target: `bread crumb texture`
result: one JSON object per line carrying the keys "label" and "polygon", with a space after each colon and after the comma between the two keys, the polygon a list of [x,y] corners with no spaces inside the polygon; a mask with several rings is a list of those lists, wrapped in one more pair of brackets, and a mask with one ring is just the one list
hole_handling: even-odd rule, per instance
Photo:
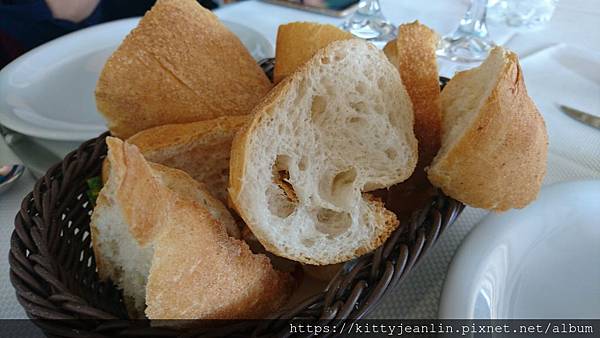
{"label": "bread crumb texture", "polygon": [[230,169],[230,196],[236,208],[261,243],[270,251],[278,255],[305,263],[320,265],[339,263],[361,255],[378,247],[398,225],[396,216],[384,208],[383,203],[367,193],[373,190],[387,187],[406,179],[414,170],[417,158],[417,145],[413,130],[413,112],[410,100],[397,72],[382,52],[369,43],[356,39],[332,42],[319,51],[303,66],[280,83],[255,109],[253,122],[234,139]]}

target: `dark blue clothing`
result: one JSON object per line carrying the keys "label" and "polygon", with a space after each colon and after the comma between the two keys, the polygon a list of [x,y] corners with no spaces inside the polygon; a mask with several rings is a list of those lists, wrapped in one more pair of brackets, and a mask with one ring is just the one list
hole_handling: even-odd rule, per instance
{"label": "dark blue clothing", "polygon": [[[91,15],[81,22],[77,23],[53,18],[51,11],[44,0],[0,0],[0,69],[21,54],[46,42],[71,32],[100,23],[128,17],[141,16],[154,4],[155,0],[101,0]],[[205,7],[212,9],[217,6],[210,1],[198,1]]]}

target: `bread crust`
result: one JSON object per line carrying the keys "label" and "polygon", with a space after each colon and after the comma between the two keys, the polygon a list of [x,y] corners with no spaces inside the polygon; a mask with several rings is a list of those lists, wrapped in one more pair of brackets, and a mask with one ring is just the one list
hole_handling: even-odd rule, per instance
{"label": "bread crust", "polygon": [[[239,207],[240,196],[244,182],[242,178],[246,176],[246,163],[250,161],[248,147],[251,136],[263,122],[272,118],[273,113],[270,108],[279,98],[284,97],[290,88],[296,74],[308,73],[313,65],[313,61],[309,61],[296,69],[292,75],[285,78],[253,109],[254,120],[237,133],[232,144],[230,167],[229,187],[228,191],[231,199],[231,205],[246,222],[256,237],[267,250],[275,254],[298,262],[315,265],[327,265],[347,261],[372,251],[384,243],[389,236],[398,226],[399,222],[395,214],[385,208],[381,200],[369,194],[364,194],[366,200],[369,207],[376,211],[381,226],[377,235],[369,239],[369,242],[359,247],[353,253],[340,253],[334,259],[325,261],[305,255],[291,255],[287,252],[281,250],[269,242],[267,234],[263,228],[253,223],[249,211]],[[410,159],[415,160],[409,164],[405,178],[409,176],[416,165],[417,153],[416,143],[411,146],[412,155]],[[338,48],[335,42],[318,51],[311,60],[318,60],[328,53],[330,49]]]}
{"label": "bread crust", "polygon": [[140,132],[127,139],[128,143],[135,144],[147,160],[185,171],[195,179],[204,183],[211,193],[221,201],[226,202],[231,143],[236,132],[251,120],[251,116],[246,115],[238,116],[225,116],[210,120],[181,124],[172,124],[155,127]]}
{"label": "bread crust", "polygon": [[173,123],[185,123],[225,116],[248,114],[253,107],[272,86],[269,80],[237,37],[232,33],[210,12],[192,0],[159,0],[111,56],[102,70],[96,89],[96,100],[98,109],[104,116],[113,135],[125,139],[142,130],[161,125]]}
{"label": "bread crust", "polygon": [[387,44],[384,49],[384,53],[399,72],[403,83],[411,99],[415,115],[414,132],[419,144],[419,156],[417,166],[411,177],[407,180],[390,188],[387,195],[388,208],[402,218],[408,218],[416,210],[422,209],[426,204],[431,202],[431,198],[436,195],[436,190],[428,180],[425,169],[431,162],[439,150],[441,142],[441,108],[439,78],[436,55],[436,48],[439,37],[435,31],[416,21],[412,23],[400,25],[398,29],[398,37]]}
{"label": "bread crust", "polygon": [[[291,294],[293,284],[290,275],[275,271],[265,255],[254,255],[243,241],[232,239],[204,213],[198,212],[195,207],[193,212],[176,214],[169,222],[175,225],[162,235],[155,247],[155,256],[151,269],[147,289],[147,316],[152,319],[263,319],[283,305]],[[191,201],[177,200],[176,207],[192,210]],[[205,223],[205,227],[197,227],[192,225],[199,222]]]}
{"label": "bread crust", "polygon": [[329,24],[321,24],[306,22],[293,22],[284,25],[280,25],[278,29],[276,41],[276,61],[274,71],[273,80],[275,84],[279,83],[282,79],[290,75],[297,69],[306,62],[320,49],[325,47],[331,42],[355,38],[352,34]]}
{"label": "bread crust", "polygon": [[[275,271],[266,256],[253,254],[245,242],[230,237],[221,223],[213,217],[206,207],[195,199],[195,187],[202,186],[183,171],[147,163],[136,147],[113,138],[108,138],[109,157],[117,162],[111,164],[111,170],[116,168],[117,179],[121,179],[116,198],[132,234],[141,244],[153,246],[153,253],[146,291],[146,315],[151,319],[263,319],[285,303],[293,291],[294,283],[289,274]],[[141,193],[153,193],[150,195],[138,195]]]}
{"label": "bread crust", "polygon": [[208,188],[204,183],[194,180],[190,180],[190,176],[186,173],[180,170],[159,164],[155,163],[150,163],[152,170],[156,176],[167,188],[188,199],[196,201],[202,204],[211,215],[213,219],[217,220],[220,224],[224,226],[229,236],[239,239],[241,238],[241,231],[229,211],[224,204],[211,194]]}
{"label": "bread crust", "polygon": [[[523,208],[536,198],[546,172],[547,149],[548,141],[545,124],[543,119],[527,92],[516,54],[499,49],[491,53],[504,53],[505,63],[498,80],[476,117],[456,142],[445,153],[441,152],[434,160],[428,172],[429,178],[433,184],[439,187],[448,195],[473,207],[502,211],[514,208]],[[457,73],[442,93],[442,105],[468,84],[468,75],[470,71]]]}
{"label": "bread crust", "polygon": [[415,115],[414,131],[419,143],[419,157],[418,168],[422,171],[431,161],[438,152],[441,141],[441,108],[439,78],[435,51],[439,36],[429,28],[416,21],[412,23],[400,25],[398,29],[398,37],[387,44],[384,50],[389,59],[399,71],[403,83],[411,99]]}
{"label": "bread crust", "polygon": [[150,153],[189,144],[198,141],[210,141],[213,137],[217,137],[226,134],[235,134],[239,129],[250,121],[253,116],[247,115],[242,115],[238,116],[225,116],[209,120],[180,124],[170,124],[154,127],[140,132],[127,139],[128,143],[136,145],[143,154],[145,152]]}

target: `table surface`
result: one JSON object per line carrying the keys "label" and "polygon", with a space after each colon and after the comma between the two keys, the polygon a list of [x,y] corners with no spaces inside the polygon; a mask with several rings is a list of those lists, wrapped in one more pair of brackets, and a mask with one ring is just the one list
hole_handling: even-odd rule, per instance
{"label": "table surface", "polygon": [[[555,100],[563,98],[563,103],[573,104],[592,113],[600,114],[600,10],[596,0],[562,0],[559,4],[552,21],[545,29],[538,31],[519,31],[496,25],[490,25],[491,36],[520,55],[528,90],[544,116],[549,130],[550,144],[547,175],[544,184],[577,179],[600,179],[600,132],[571,121],[557,110]],[[467,208],[456,223],[442,236],[438,244],[399,287],[388,295],[371,315],[372,318],[436,318],[440,296],[445,276],[454,253],[466,235],[487,213],[483,210]],[[9,278],[8,253],[14,218],[22,199],[32,188],[34,180],[27,174],[8,192],[0,196],[0,285],[0,318],[25,318],[25,314],[17,302]],[[281,24],[293,21],[312,21],[339,24],[341,19],[280,7],[256,1],[249,1],[227,6],[216,11],[219,17],[249,26],[260,32],[274,45],[277,27]],[[391,21],[400,23],[418,20],[442,34],[452,31],[468,6],[468,0],[438,0],[420,1],[398,0],[381,0],[383,10]],[[0,139],[0,163],[10,163],[18,160]]]}

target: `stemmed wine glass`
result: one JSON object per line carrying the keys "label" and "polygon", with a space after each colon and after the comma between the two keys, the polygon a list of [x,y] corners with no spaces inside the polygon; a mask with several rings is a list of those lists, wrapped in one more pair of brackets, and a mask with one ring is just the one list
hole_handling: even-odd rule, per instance
{"label": "stemmed wine glass", "polygon": [[487,0],[471,0],[470,6],[463,18],[462,18],[458,27],[454,32],[449,35],[442,38],[438,46],[437,55],[441,57],[460,62],[476,62],[484,60],[495,43],[489,37],[486,22]]}
{"label": "stemmed wine glass", "polygon": [[341,26],[341,28],[360,38],[367,40],[376,44],[384,43],[393,39],[396,37],[396,26],[386,19],[381,10],[379,0],[361,0],[358,5],[357,9],[352,16],[347,19]]}

